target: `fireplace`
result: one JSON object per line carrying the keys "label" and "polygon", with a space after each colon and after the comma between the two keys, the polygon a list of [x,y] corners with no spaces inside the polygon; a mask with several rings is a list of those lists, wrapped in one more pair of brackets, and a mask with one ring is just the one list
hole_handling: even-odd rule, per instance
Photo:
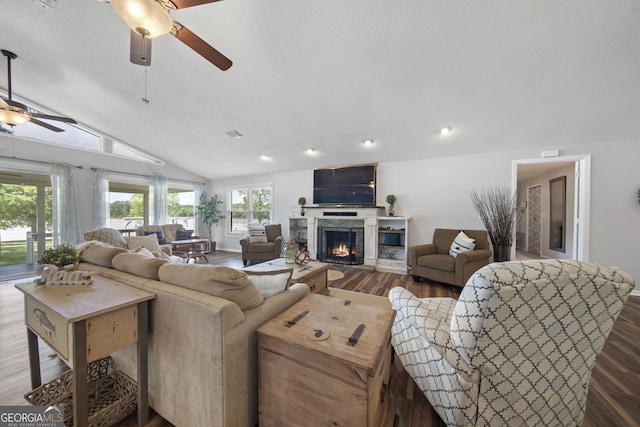
{"label": "fireplace", "polygon": [[317,256],[319,261],[331,263],[355,265],[358,264],[364,264],[364,227],[319,227],[318,238],[318,247]]}

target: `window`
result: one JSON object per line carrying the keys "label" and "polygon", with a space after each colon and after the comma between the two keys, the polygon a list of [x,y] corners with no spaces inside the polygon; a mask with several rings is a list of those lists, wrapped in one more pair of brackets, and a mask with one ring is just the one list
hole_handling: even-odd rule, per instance
{"label": "window", "polygon": [[[133,233],[138,226],[149,224],[149,186],[144,180],[131,178],[128,183],[110,181],[109,185],[110,193],[110,215],[109,226],[121,230],[130,230],[129,233]],[[195,223],[195,211],[194,207],[195,193],[192,184],[168,183],[167,210],[167,218],[169,223],[182,224],[185,229],[193,230]]]}
{"label": "window", "polygon": [[156,163],[162,163],[158,159],[142,151],[129,146],[121,142],[116,141],[112,141],[112,152],[113,154],[138,160],[147,162]]}
{"label": "window", "polygon": [[132,234],[138,226],[144,225],[147,222],[149,213],[148,212],[148,186],[113,182],[109,183],[110,192],[109,196],[110,206],[110,210],[109,227],[121,230],[130,230]]}
{"label": "window", "polygon": [[167,206],[169,223],[180,224],[187,230],[194,230],[195,224],[195,192],[192,185],[190,189],[182,189],[173,187],[169,182]]}
{"label": "window", "polygon": [[50,231],[52,220],[51,176],[34,173],[11,171],[0,171],[0,271],[7,266],[13,265],[32,264],[38,260],[46,247],[51,247],[51,235]]}
{"label": "window", "polygon": [[[128,145],[122,142],[113,140],[108,136],[79,124],[72,124],[53,120],[50,124],[63,130],[64,132],[54,132],[29,122],[19,126],[12,127],[0,123],[0,132],[5,133],[12,133],[18,137],[34,139],[42,142],[65,146],[71,148],[102,152],[116,155],[140,161],[158,164],[165,164],[163,161],[141,150]],[[31,103],[28,107],[30,111],[51,114],[51,113]],[[0,94],[6,95],[6,92],[0,91]],[[53,113],[55,115],[61,114]]]}
{"label": "window", "polygon": [[229,189],[228,193],[229,219],[229,231],[232,233],[246,233],[248,229],[248,224],[266,224],[270,223],[273,215],[272,208],[272,186],[270,185],[262,185],[248,186],[240,188]]}
{"label": "window", "polygon": [[40,126],[28,122],[23,125],[14,127],[13,132],[16,136],[36,139],[45,142],[68,146],[72,148],[78,148],[95,151],[102,151],[102,140],[100,136],[77,125],[69,124],[61,122],[51,122],[51,124],[64,130],[64,132],[53,132]]}

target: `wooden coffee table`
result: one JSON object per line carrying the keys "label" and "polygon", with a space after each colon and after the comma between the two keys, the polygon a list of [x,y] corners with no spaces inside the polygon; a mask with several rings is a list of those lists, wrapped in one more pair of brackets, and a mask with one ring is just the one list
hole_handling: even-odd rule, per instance
{"label": "wooden coffee table", "polygon": [[391,307],[380,307],[334,297],[311,294],[257,329],[259,348],[259,426],[345,426],[362,427],[389,426],[393,424],[392,397],[388,390],[391,368],[390,330],[395,313]]}
{"label": "wooden coffee table", "polygon": [[244,268],[242,270],[253,271],[265,271],[280,270],[286,268],[293,268],[293,274],[288,284],[301,283],[306,283],[310,288],[311,292],[326,295],[328,294],[327,285],[327,281],[328,271],[330,264],[314,260],[310,260],[308,263],[301,265],[295,264],[286,264],[283,257]]}
{"label": "wooden coffee table", "polygon": [[192,257],[196,262],[198,258],[202,257],[208,262],[205,252],[206,252],[206,245],[208,244],[208,240],[204,239],[194,238],[195,239],[177,240],[171,242],[172,248],[172,253],[183,258],[186,258],[187,263]]}

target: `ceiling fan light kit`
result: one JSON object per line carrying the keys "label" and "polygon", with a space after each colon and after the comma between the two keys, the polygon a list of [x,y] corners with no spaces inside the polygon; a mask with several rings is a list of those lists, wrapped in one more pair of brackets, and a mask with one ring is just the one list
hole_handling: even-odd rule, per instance
{"label": "ceiling fan light kit", "polygon": [[152,38],[169,33],[172,27],[172,21],[167,10],[160,4],[154,0],[111,0],[111,5],[115,11],[133,31],[144,37]]}
{"label": "ceiling fan light kit", "polygon": [[0,106],[0,122],[2,122],[12,126],[21,125],[25,123],[30,120],[30,117],[20,111],[17,111],[13,108],[9,106]]}
{"label": "ceiling fan light kit", "polygon": [[115,11],[131,29],[131,38],[130,61],[138,65],[147,66],[151,65],[151,39],[155,37],[169,33],[224,72],[232,66],[232,61],[195,34],[178,22],[171,19],[169,11],[212,3],[220,0],[110,0],[109,2]]}
{"label": "ceiling fan light kit", "polygon": [[8,95],[7,99],[1,97],[0,108],[0,122],[14,126],[23,124],[29,121],[34,124],[56,132],[62,132],[65,130],[49,124],[38,119],[43,119],[59,121],[67,123],[77,124],[76,120],[66,117],[56,116],[30,111],[26,105],[12,99],[12,88],[11,65],[11,61],[17,58],[16,54],[2,48],[1,52],[7,59]]}

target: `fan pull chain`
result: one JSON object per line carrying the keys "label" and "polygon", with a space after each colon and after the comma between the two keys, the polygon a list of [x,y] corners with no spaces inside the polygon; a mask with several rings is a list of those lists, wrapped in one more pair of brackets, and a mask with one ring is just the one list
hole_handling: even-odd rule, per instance
{"label": "fan pull chain", "polygon": [[150,101],[149,100],[147,97],[147,66],[144,66],[144,96],[142,99],[143,102],[147,104],[149,104]]}

